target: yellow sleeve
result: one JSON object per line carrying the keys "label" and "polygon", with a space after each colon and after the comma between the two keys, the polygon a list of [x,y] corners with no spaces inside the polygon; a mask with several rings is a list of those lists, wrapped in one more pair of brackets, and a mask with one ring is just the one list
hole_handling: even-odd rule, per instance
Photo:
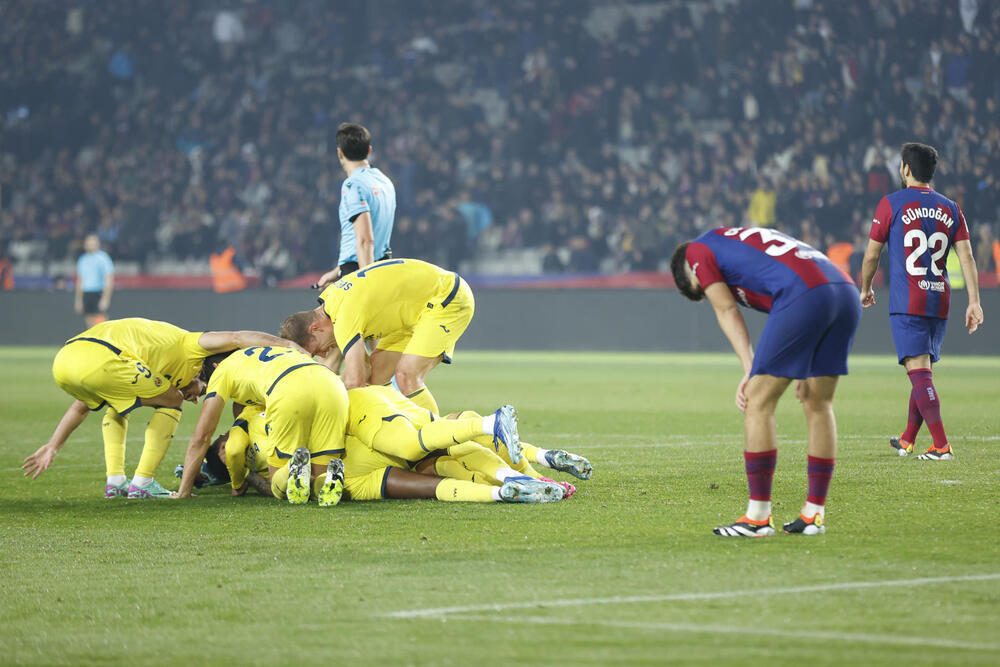
{"label": "yellow sleeve", "polygon": [[206,357],[211,355],[212,353],[204,348],[199,343],[200,337],[205,332],[185,332],[181,338],[180,345],[184,352],[185,356],[190,357]]}
{"label": "yellow sleeve", "polygon": [[246,460],[246,451],[250,443],[248,421],[242,418],[242,414],[230,430],[228,439],[225,446],[226,466],[230,474],[232,489],[239,489],[244,483],[247,477]]}
{"label": "yellow sleeve", "polygon": [[213,396],[218,396],[224,400],[230,399],[232,389],[231,382],[225,368],[220,366],[212,374],[206,389],[205,399],[209,398]]}
{"label": "yellow sleeve", "polygon": [[362,341],[364,334],[363,319],[360,312],[352,305],[342,303],[334,321],[334,336],[342,354],[346,355],[347,351],[354,345]]}

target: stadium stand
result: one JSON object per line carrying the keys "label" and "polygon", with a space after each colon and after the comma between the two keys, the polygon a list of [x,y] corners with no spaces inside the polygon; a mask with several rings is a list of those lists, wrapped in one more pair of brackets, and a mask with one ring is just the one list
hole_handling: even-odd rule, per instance
{"label": "stadium stand", "polygon": [[0,68],[0,248],[7,248],[17,274],[55,277],[68,271],[87,231],[96,230],[125,273],[207,273],[209,255],[234,246],[237,263],[269,284],[331,266],[335,258],[340,171],[331,137],[339,121],[352,120],[367,124],[376,140],[374,162],[396,181],[399,205],[393,244],[394,253],[485,273],[613,273],[660,270],[674,243],[713,225],[772,224],[820,248],[862,241],[878,198],[897,187],[898,146],[905,140],[927,141],[942,152],[937,188],[960,202],[970,223],[981,270],[997,272],[1000,207],[1000,4],[975,2],[759,0],[670,2],[373,0],[367,3],[114,0],[99,4],[9,0],[0,5],[0,56],[15,67]]}

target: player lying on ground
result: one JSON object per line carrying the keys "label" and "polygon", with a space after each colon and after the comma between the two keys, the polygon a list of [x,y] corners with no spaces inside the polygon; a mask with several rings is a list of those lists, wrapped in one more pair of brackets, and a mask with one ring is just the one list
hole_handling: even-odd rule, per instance
{"label": "player lying on ground", "polygon": [[903,189],[882,198],[876,210],[862,266],[861,285],[861,304],[867,308],[875,304],[872,283],[884,244],[888,244],[890,261],[889,304],[891,330],[899,362],[906,370],[912,386],[906,430],[898,437],[890,438],[890,445],[902,456],[910,454],[921,426],[926,423],[933,439],[931,447],[917,458],[924,460],[951,460],[955,456],[946,435],[941,417],[939,396],[932,380],[932,365],[938,361],[948,318],[951,289],[946,267],[949,248],[954,246],[965,280],[969,301],[965,315],[965,324],[971,335],[984,320],[979,298],[978,271],[971,247],[966,219],[958,205],[930,188],[937,162],[937,150],[924,144],[908,143],[902,146],[899,172]]}
{"label": "player lying on ground", "polygon": [[[468,326],[474,314],[474,297],[467,283],[457,274],[428,263],[411,259],[393,259],[375,263],[334,283],[322,292],[316,314],[326,319],[330,328],[329,335],[336,343],[344,358],[343,381],[348,389],[374,384],[385,384],[395,377],[399,390],[419,405],[439,414],[439,410],[425,383],[425,376],[440,362],[451,363],[456,343]],[[295,325],[301,328],[309,324],[313,316],[304,311],[293,316]],[[369,360],[365,342],[378,340]]]}
{"label": "player lying on ground", "polygon": [[[86,418],[89,412],[107,406],[102,423],[107,477],[104,497],[165,498],[170,493],[154,480],[154,475],[172,439],[178,423],[183,399],[196,402],[205,386],[198,378],[203,360],[210,355],[250,345],[295,344],[265,333],[252,331],[190,332],[168,323],[138,318],[105,321],[71,339],[58,352],[53,363],[53,376],[57,384],[75,399],[59,423],[49,441],[26,459],[22,468],[35,477],[47,469],[70,435]],[[125,451],[128,422],[132,412],[142,406],[155,408],[146,427],[141,458],[131,481],[124,474]]]}
{"label": "player lying on ground", "polygon": [[227,400],[265,412],[270,443],[274,448],[267,461],[272,494],[293,504],[304,504],[313,496],[323,507],[338,504],[342,493],[342,461],[348,406],[347,394],[340,379],[329,369],[298,350],[285,347],[252,347],[221,355],[215,355],[205,360],[203,372],[208,379],[208,386],[200,415],[188,447],[181,486],[173,497],[183,498],[192,496],[193,485]]}
{"label": "player lying on ground", "polygon": [[[349,390],[348,451],[345,457],[345,489],[353,500],[367,500],[389,498],[429,498],[464,501],[548,502],[561,499],[567,488],[552,481],[545,481],[513,469],[506,461],[520,463],[522,458],[515,412],[510,406],[504,406],[485,418],[471,413],[455,419],[444,419],[408,399],[391,386],[372,386]],[[444,460],[485,477],[480,484],[472,477],[464,480],[429,474],[443,471]],[[422,459],[439,452],[443,454],[441,469],[432,464],[416,467]],[[487,441],[489,449],[472,440],[479,438]],[[502,451],[507,461],[498,456]]]}
{"label": "player lying on ground", "polygon": [[[227,483],[231,484],[233,496],[243,496],[251,486],[262,495],[271,496],[267,459],[274,453],[268,437],[265,415],[260,409],[247,405],[238,415],[232,427],[214,440],[206,454],[205,462],[201,468],[201,475],[195,479],[195,488]],[[184,465],[180,463],[175,470],[175,475],[182,478]]]}
{"label": "player lying on ground", "polygon": [[[832,403],[839,376],[847,374],[847,359],[860,318],[861,309],[853,282],[819,251],[772,229],[719,227],[677,247],[671,259],[671,269],[679,291],[694,302],[706,297],[713,307],[719,323],[743,365],[745,375],[737,387],[736,404],[745,414],[745,461],[750,495],[746,513],[733,524],[714,528],[715,534],[730,537],[758,537],[774,535],[771,511],[771,490],[777,455],[777,440],[774,416],[776,404],[793,379],[799,379],[795,390],[804,410],[808,428],[808,496],[798,518],[784,525],[785,532],[811,535],[825,532],[825,502],[833,469],[836,446],[836,426]],[[739,304],[770,313],[754,354]]]}

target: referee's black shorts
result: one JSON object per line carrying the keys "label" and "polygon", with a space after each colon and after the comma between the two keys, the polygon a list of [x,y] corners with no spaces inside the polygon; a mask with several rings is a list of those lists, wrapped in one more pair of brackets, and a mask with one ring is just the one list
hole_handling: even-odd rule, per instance
{"label": "referee's black shorts", "polygon": [[95,291],[93,292],[82,292],[83,309],[85,315],[93,315],[102,314],[99,308],[99,304],[103,291]]}

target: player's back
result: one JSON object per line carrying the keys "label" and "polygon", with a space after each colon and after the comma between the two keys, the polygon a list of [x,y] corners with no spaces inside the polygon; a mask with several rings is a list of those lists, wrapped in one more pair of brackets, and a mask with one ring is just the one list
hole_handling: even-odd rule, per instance
{"label": "player's back", "polygon": [[429,305],[442,302],[450,292],[457,289],[458,275],[432,264],[414,259],[391,259],[372,264],[340,280],[323,291],[319,299],[327,313],[334,322],[336,332],[338,320],[349,325],[350,331],[363,331],[365,337],[374,336],[378,337],[403,328],[411,327]]}
{"label": "player's back", "polygon": [[890,294],[889,301],[890,313],[918,315],[928,317],[947,318],[950,304],[950,286],[947,276],[946,263],[949,250],[956,241],[969,239],[968,229],[960,207],[953,201],[930,188],[909,187],[890,194],[880,201],[874,218],[870,238],[888,245]]}
{"label": "player's back", "polygon": [[385,255],[389,248],[396,207],[396,196],[395,189],[390,179],[376,167],[362,167],[353,171],[349,177],[342,183],[339,211],[342,240],[338,263],[342,264],[349,261],[357,261],[357,247],[352,218],[367,210],[371,217],[374,242],[373,252],[376,259]]}
{"label": "player's back", "polygon": [[301,367],[313,365],[320,366],[311,357],[291,348],[266,346],[268,347],[253,347],[236,350],[221,362],[212,374],[207,389],[206,398],[216,395],[245,405],[260,406],[266,405],[268,396],[277,382],[287,374]]}
{"label": "player's back", "polygon": [[[851,279],[841,271],[821,252],[794,238],[769,228],[735,228],[721,227],[706,232],[691,242],[687,256],[694,259],[692,265],[703,287],[712,281],[703,278],[711,273],[711,267],[697,267],[695,263],[716,263],[718,272],[740,302],[744,305],[767,312],[779,301],[786,301],[820,285],[832,283],[852,283]],[[710,250],[711,256],[700,254],[695,245],[700,245]]]}
{"label": "player's back", "polygon": [[107,342],[148,365],[153,371],[164,376],[175,386],[182,387],[189,383],[200,371],[203,358],[211,354],[199,345],[200,332],[190,332],[167,322],[152,320],[144,318],[124,318],[100,323],[73,338],[91,338]]}

